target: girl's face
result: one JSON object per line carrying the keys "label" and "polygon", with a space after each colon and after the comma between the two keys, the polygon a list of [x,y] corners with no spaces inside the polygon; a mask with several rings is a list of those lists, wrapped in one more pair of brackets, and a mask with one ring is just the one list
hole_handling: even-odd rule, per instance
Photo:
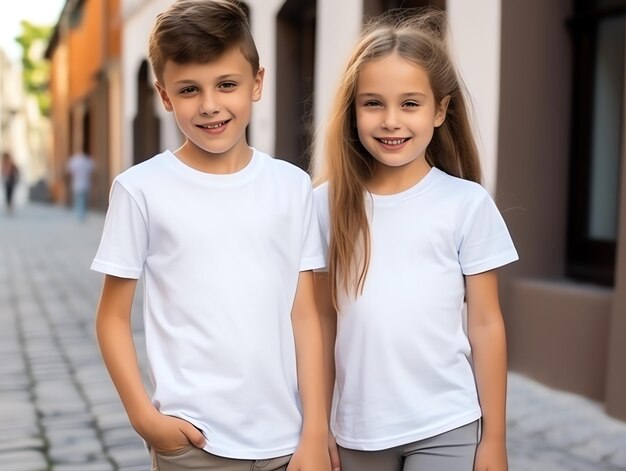
{"label": "girl's face", "polygon": [[355,103],[357,128],[360,141],[377,162],[375,173],[390,171],[395,174],[411,174],[421,168],[426,168],[425,152],[433,136],[434,128],[440,126],[444,121],[448,98],[440,105],[436,103],[429,81],[429,77],[423,68],[394,54],[365,63],[361,69],[357,83]]}

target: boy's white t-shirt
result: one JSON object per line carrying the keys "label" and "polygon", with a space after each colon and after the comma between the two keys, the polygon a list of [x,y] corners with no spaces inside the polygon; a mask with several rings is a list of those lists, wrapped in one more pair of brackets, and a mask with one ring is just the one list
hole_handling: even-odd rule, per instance
{"label": "boy's white t-shirt", "polygon": [[239,172],[226,175],[207,174],[188,167],[171,152],[167,151],[129,169],[117,177],[112,186],[102,239],[92,266],[93,270],[124,278],[144,278],[144,321],[149,372],[154,385],[153,404],[164,414],[183,418],[201,430],[207,439],[205,450],[220,456],[242,459],[266,459],[293,453],[299,441],[302,420],[297,381],[295,352],[291,313],[300,272],[324,266],[322,245],[313,206],[310,178],[305,172],[291,164],[255,150],[249,164]]}
{"label": "boy's white t-shirt", "polygon": [[[481,414],[470,358],[470,344],[463,328],[464,276],[481,273],[517,260],[518,256],[502,217],[486,190],[478,184],[450,176],[434,167],[412,188],[394,195],[366,195],[366,203],[371,233],[371,258],[363,293],[357,297],[340,295],[336,347],[336,391],[333,430],[338,444],[346,448],[360,450],[380,450],[425,439],[467,424],[480,418]],[[329,226],[328,184],[323,184],[314,191],[321,229],[328,245]]]}

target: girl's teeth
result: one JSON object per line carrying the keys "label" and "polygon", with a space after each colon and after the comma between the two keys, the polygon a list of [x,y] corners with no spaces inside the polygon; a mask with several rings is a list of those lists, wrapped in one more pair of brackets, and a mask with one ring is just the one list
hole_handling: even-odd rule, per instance
{"label": "girl's teeth", "polygon": [[383,144],[390,145],[398,145],[404,142],[404,139],[398,140],[391,140],[381,139],[381,141]]}

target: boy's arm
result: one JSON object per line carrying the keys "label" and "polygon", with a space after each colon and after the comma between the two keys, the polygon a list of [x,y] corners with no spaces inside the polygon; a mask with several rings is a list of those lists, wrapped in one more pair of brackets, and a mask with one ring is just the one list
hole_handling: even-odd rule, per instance
{"label": "boy's arm", "polygon": [[[322,331],[325,385],[326,393],[327,418],[330,422],[333,395],[335,382],[335,348],[337,325],[337,314],[332,302],[328,272],[314,272],[314,288],[317,308],[320,316]],[[329,451],[331,460],[332,470],[337,471],[340,469],[340,462],[336,444],[329,428]]]}
{"label": "boy's arm", "polygon": [[130,320],[132,302],[136,288],[137,280],[106,275],[97,314],[96,328],[98,340],[103,359],[128,415],[130,422],[137,432],[157,451],[174,451],[191,443],[199,447],[204,446],[204,436],[190,424],[183,420],[162,415],[152,404],[144,387],[133,341]]}
{"label": "boy's arm", "polygon": [[330,470],[330,462],[327,448],[328,430],[326,410],[322,336],[320,321],[315,302],[313,283],[313,275],[311,271],[300,272],[291,318],[294,335],[297,365],[298,383],[303,412],[303,423],[300,443],[289,464],[288,471],[321,471]]}
{"label": "boy's arm", "polygon": [[475,374],[482,414],[482,433],[475,460],[475,471],[504,471],[508,470],[506,448],[506,387],[507,367],[505,330],[499,303],[496,271],[491,271],[466,277],[468,314],[468,332],[472,350]]}

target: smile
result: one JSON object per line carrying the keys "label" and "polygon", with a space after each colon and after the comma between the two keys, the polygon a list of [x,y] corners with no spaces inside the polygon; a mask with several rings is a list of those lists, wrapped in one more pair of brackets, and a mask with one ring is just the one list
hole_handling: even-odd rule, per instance
{"label": "smile", "polygon": [[399,145],[405,143],[408,139],[409,138],[395,139],[391,139],[377,138],[377,140],[386,145]]}
{"label": "smile", "polygon": [[207,129],[217,129],[224,126],[224,125],[228,123],[229,120],[225,120],[218,123],[212,124],[200,125],[198,126]]}

